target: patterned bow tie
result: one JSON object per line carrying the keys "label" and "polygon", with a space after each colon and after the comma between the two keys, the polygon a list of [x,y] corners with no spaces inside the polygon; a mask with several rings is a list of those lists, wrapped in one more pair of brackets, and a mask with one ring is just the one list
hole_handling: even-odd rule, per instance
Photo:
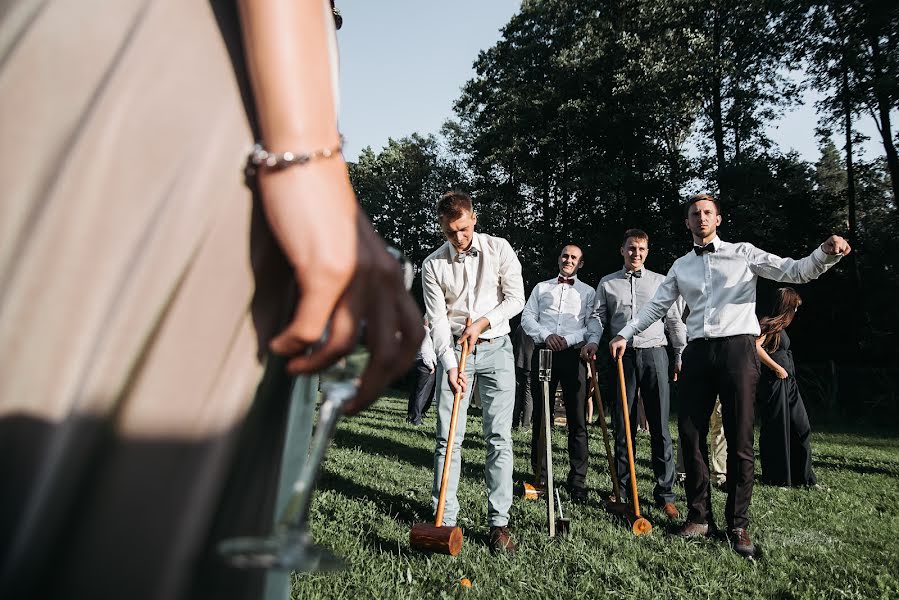
{"label": "patterned bow tie", "polygon": [[696,255],[701,256],[705,252],[709,252],[714,253],[716,250],[713,243],[711,242],[703,246],[694,245],[694,251]]}
{"label": "patterned bow tie", "polygon": [[633,277],[640,278],[642,277],[642,270],[635,270],[637,271],[632,271],[626,272],[626,277],[629,278]]}
{"label": "patterned bow tie", "polygon": [[463,262],[468,256],[475,258],[478,256],[479,252],[477,248],[471,247],[468,251],[462,252],[458,252],[455,260],[459,262]]}
{"label": "patterned bow tie", "polygon": [[571,278],[565,278],[559,275],[558,280],[557,280],[559,284],[566,284],[572,286],[574,285],[575,281],[575,279]]}

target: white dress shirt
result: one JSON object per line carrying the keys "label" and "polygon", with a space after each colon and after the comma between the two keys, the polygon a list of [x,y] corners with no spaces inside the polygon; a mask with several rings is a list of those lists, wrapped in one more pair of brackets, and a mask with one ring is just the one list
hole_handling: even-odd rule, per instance
{"label": "white dress shirt", "polygon": [[574,285],[557,282],[560,275],[555,278],[538,283],[533,289],[522,313],[521,325],[525,332],[537,343],[544,343],[547,337],[552,334],[559,335],[565,339],[569,347],[573,347],[584,342],[587,325],[587,319],[594,304],[595,293],[592,287],[582,282],[575,276],[567,279],[574,279]]}
{"label": "white dress shirt", "polygon": [[480,339],[491,339],[510,333],[509,319],[520,312],[524,304],[524,294],[520,263],[509,242],[502,238],[474,233],[470,250],[461,256],[448,241],[424,260],[422,267],[423,292],[426,314],[431,325],[431,334],[435,352],[445,370],[458,367],[454,349],[454,336],[459,336],[465,328],[466,317],[473,322],[484,316],[491,325],[480,335]]}
{"label": "white dress shirt", "polygon": [[[638,270],[640,277],[632,277],[625,268],[603,277],[596,289],[595,304],[588,321],[586,341],[598,345],[604,330],[608,329],[614,336],[628,324],[644,305],[648,304],[666,277],[660,274],[644,268]],[[682,298],[678,298],[672,305],[662,319],[652,323],[645,330],[629,339],[629,345],[639,349],[666,346],[668,342],[664,331],[668,330],[677,363],[686,344],[686,329],[682,319],[685,303]]]}
{"label": "white dress shirt", "polygon": [[722,241],[716,236],[712,242],[716,252],[704,252],[698,256],[693,250],[675,261],[653,298],[618,334],[628,340],[662,317],[679,296],[683,296],[690,311],[686,321],[688,340],[718,338],[744,334],[759,336],[760,329],[756,314],[756,283],[758,277],[789,283],[805,283],[817,278],[840,260],[841,255],[828,255],[819,247],[803,259],[782,258],[759,249],[747,242],[731,243]]}

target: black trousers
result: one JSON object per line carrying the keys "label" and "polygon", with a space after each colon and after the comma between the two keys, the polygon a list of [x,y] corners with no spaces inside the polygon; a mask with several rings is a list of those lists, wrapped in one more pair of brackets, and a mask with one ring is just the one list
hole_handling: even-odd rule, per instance
{"label": "black trousers", "polygon": [[[567,481],[569,488],[585,488],[588,465],[588,438],[586,424],[586,367],[579,357],[580,348],[568,348],[562,351],[553,352],[550,388],[550,409],[552,413],[557,385],[561,384],[565,404],[568,429],[569,471]],[[544,451],[539,446],[540,433],[543,429],[543,384],[539,379],[539,350],[545,349],[545,345],[538,345],[534,351],[531,370],[531,386],[534,404],[532,424],[531,461],[534,474],[543,473],[541,466],[545,459]]]}
{"label": "black trousers", "polygon": [[759,449],[762,473],[761,478],[762,482],[773,485],[786,486],[814,485],[817,480],[812,468],[810,439],[811,431],[809,420],[793,373],[783,380],[777,378],[772,374],[765,373],[762,377],[758,397],[761,422]]}
{"label": "black trousers", "polygon": [[680,377],[680,398],[679,433],[684,456],[686,476],[685,487],[688,506],[688,520],[697,523],[713,523],[710,498],[707,437],[710,418],[716,397],[720,395],[724,433],[728,444],[727,467],[727,496],[725,516],[728,527],[746,528],[749,522],[748,513],[753,489],[754,467],[753,433],[754,403],[759,375],[759,362],[755,347],[755,337],[751,335],[740,335],[731,337],[693,340],[687,346],[683,355],[683,365]]}
{"label": "black trousers", "polygon": [[417,359],[415,363],[416,378],[410,389],[407,412],[407,420],[416,425],[420,425],[427,410],[433,401],[436,377],[436,369],[434,373],[421,359]]}
{"label": "black trousers", "polygon": [[516,367],[516,386],[515,405],[513,415],[513,427],[520,427],[527,428],[531,426],[533,409],[533,399],[531,387],[531,376],[530,371]]}
{"label": "black trousers", "polygon": [[[632,441],[635,451],[638,416],[635,400],[638,388],[643,402],[650,432],[651,462],[656,482],[653,493],[654,501],[660,505],[674,501],[675,497],[672,489],[675,481],[675,468],[672,441],[668,424],[670,408],[669,364],[666,347],[640,349],[628,348],[622,359]],[[627,452],[627,442],[617,377],[615,377],[615,400],[612,413],[615,438],[615,451],[617,472],[623,501],[630,497],[630,475]]]}

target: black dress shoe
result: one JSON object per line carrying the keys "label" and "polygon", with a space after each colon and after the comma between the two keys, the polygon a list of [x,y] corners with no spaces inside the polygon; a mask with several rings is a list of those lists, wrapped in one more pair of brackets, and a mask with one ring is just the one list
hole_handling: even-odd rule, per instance
{"label": "black dress shoe", "polygon": [[575,487],[570,489],[570,497],[572,502],[578,504],[587,504],[588,500],[588,494],[587,489],[580,487]]}

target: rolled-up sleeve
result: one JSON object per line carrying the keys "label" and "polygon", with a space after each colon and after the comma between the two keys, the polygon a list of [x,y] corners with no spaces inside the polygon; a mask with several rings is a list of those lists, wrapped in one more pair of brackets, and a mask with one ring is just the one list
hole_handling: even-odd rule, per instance
{"label": "rolled-up sleeve", "polygon": [[503,299],[496,307],[487,312],[484,316],[489,321],[491,328],[495,327],[500,323],[508,320],[522,312],[525,302],[521,264],[510,244],[503,239],[499,258],[498,273]]}
{"label": "rolled-up sleeve", "polygon": [[522,312],[521,325],[525,333],[537,344],[545,342],[545,340],[551,332],[548,328],[541,326],[539,322],[540,308],[539,298],[541,291],[541,286],[539,283],[532,291]]}
{"label": "rolled-up sleeve", "polygon": [[432,260],[422,264],[422,278],[423,296],[426,315],[431,328],[431,336],[436,356],[446,370],[456,368],[458,364],[454,350],[453,340],[447,313],[446,302],[443,291],[437,279]]}

